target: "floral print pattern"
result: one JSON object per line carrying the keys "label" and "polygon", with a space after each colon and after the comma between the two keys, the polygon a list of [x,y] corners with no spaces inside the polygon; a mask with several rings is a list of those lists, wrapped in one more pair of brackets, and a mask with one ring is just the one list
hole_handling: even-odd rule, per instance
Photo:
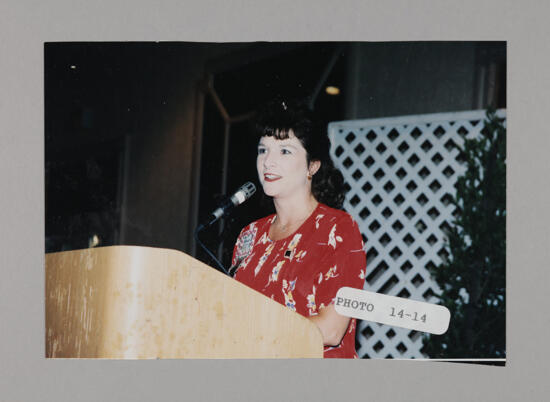
{"label": "floral print pattern", "polygon": [[282,290],[284,295],[285,303],[284,303],[286,307],[290,308],[291,310],[296,311],[296,304],[293,297],[292,292],[295,288],[296,280],[288,282],[284,279],[282,285]]}
{"label": "floral print pattern", "polygon": [[268,285],[272,282],[276,282],[278,278],[279,273],[282,266],[285,262],[284,260],[278,262],[273,269],[271,274],[269,277],[268,282],[266,286],[270,286]]}
{"label": "floral print pattern", "polygon": [[317,308],[315,300],[315,294],[316,290],[315,286],[313,286],[311,294],[307,295],[307,303],[306,307],[308,308],[309,316],[316,315],[317,313]]}
{"label": "floral print pattern", "polygon": [[266,262],[274,247],[274,244],[270,244],[265,250],[264,254],[262,256],[258,262],[258,263],[254,271],[254,275],[256,276],[263,265]]}

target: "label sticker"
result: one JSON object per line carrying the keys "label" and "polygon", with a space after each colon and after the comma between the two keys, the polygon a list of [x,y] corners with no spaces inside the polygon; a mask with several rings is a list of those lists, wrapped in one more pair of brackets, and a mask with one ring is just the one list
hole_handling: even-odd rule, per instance
{"label": "label sticker", "polygon": [[439,335],[447,331],[450,320],[450,312],[446,307],[429,303],[412,300],[348,287],[343,287],[338,290],[334,304],[336,312],[342,315],[355,318],[414,330]]}

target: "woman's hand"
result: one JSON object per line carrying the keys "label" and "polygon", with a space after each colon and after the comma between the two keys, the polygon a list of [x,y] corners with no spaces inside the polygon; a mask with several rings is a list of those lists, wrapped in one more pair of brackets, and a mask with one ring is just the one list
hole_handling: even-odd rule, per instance
{"label": "woman's hand", "polygon": [[320,310],[318,315],[310,316],[309,320],[316,324],[322,335],[324,346],[337,346],[339,345],[347,330],[350,322],[350,318],[341,315],[336,312],[333,303],[328,306]]}

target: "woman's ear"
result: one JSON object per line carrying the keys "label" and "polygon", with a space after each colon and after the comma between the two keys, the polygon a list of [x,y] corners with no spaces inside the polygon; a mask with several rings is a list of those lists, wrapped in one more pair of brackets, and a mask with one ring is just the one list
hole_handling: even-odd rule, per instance
{"label": "woman's ear", "polygon": [[321,165],[321,163],[319,160],[315,160],[310,162],[308,172],[309,170],[309,174],[312,176],[318,171]]}

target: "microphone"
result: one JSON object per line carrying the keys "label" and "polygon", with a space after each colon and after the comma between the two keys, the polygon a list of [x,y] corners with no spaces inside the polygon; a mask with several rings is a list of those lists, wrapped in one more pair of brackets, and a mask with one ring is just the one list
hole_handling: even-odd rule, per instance
{"label": "microphone", "polygon": [[251,182],[246,182],[230,197],[226,198],[221,202],[219,207],[211,213],[205,221],[198,226],[196,230],[197,232],[202,230],[205,228],[210,226],[223,216],[228,214],[233,208],[241,204],[251,197],[255,193],[256,189],[255,185]]}

